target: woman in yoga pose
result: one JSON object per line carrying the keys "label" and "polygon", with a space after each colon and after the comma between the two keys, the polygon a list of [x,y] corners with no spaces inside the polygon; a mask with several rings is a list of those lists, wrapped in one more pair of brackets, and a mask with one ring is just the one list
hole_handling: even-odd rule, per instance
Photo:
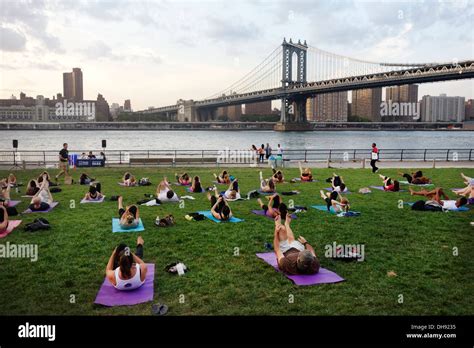
{"label": "woman in yoga pose", "polygon": [[272,177],[274,182],[277,183],[284,183],[284,178],[283,174],[281,170],[278,170],[272,169],[273,173]]}
{"label": "woman in yoga pose", "polygon": [[224,194],[224,198],[231,200],[235,200],[241,198],[240,191],[240,190],[237,179],[233,180]]}
{"label": "woman in yoga pose", "polygon": [[136,289],[143,285],[145,281],[147,273],[147,265],[142,261],[144,240],[140,235],[137,239],[136,253],[131,252],[130,248],[123,244],[121,244],[115,248],[110,257],[106,267],[106,276],[107,278],[117,290],[131,290]]}
{"label": "woman in yoga pose", "polygon": [[384,176],[380,174],[379,173],[379,177],[382,179],[383,183],[383,187],[385,191],[387,191],[398,192],[400,189],[400,185],[398,181],[397,180],[393,180],[389,177]]}
{"label": "woman in yoga pose", "polygon": [[275,185],[274,181],[272,177],[267,180],[263,178],[263,175],[261,171],[260,172],[259,174],[260,178],[260,191],[266,193],[274,193],[276,192]]}
{"label": "woman in yoga pose", "polygon": [[322,190],[320,190],[320,194],[321,198],[325,201],[327,206],[327,210],[330,211],[332,210],[334,213],[347,212],[348,212],[350,207],[349,202],[346,198],[336,191],[329,192],[325,192]]}
{"label": "woman in yoga pose", "polygon": [[34,196],[39,190],[39,185],[37,181],[33,179],[28,182],[26,193],[27,196]]}
{"label": "woman in yoga pose", "polygon": [[332,178],[325,179],[327,180],[325,181],[331,183],[331,187],[333,191],[340,193],[345,192],[343,191],[347,190],[346,184],[344,182],[342,177],[337,175],[338,174],[334,173],[333,174]]}
{"label": "woman in yoga pose", "polygon": [[268,204],[264,204],[262,200],[259,197],[258,200],[259,206],[264,210],[266,215],[273,218],[280,215],[282,219],[285,219],[287,215],[288,211],[287,206],[283,203],[281,197],[277,194],[265,197],[269,200]]}
{"label": "woman in yoga pose", "polygon": [[170,185],[166,177],[164,177],[164,178],[158,185],[156,191],[156,196],[160,201],[165,202],[178,202],[179,198],[177,194],[172,190]]}
{"label": "woman in yoga pose", "polygon": [[53,198],[49,189],[50,184],[47,178],[47,174],[43,174],[42,180],[38,191],[33,197],[29,206],[30,211],[43,211],[48,210],[53,202]]}
{"label": "woman in yoga pose", "polygon": [[208,200],[211,202],[211,212],[214,218],[219,219],[217,220],[225,221],[229,220],[232,216],[232,212],[226,200],[223,196],[218,194],[217,188],[214,188],[214,196],[209,193],[207,195]]}
{"label": "woman in yoga pose", "polygon": [[94,201],[101,200],[103,196],[102,192],[101,191],[101,185],[98,181],[97,183],[90,184],[88,192],[85,194],[84,199],[90,201]]}
{"label": "woman in yoga pose", "polygon": [[231,182],[230,176],[226,170],[223,170],[219,175],[213,174],[217,183],[222,184],[230,184]]}
{"label": "woman in yoga pose", "polygon": [[191,184],[191,179],[189,175],[186,172],[178,176],[178,173],[175,173],[175,176],[178,183],[182,185],[187,186]]}
{"label": "woman in yoga pose", "polygon": [[82,173],[79,180],[80,185],[87,185],[95,181],[95,179],[91,177],[86,173]]}
{"label": "woman in yoga pose", "polygon": [[0,200],[0,232],[2,232],[6,230],[8,226],[9,220],[9,216],[7,210],[7,209],[3,204],[3,202],[1,198]]}
{"label": "woman in yoga pose", "polygon": [[39,176],[37,179],[37,183],[40,184],[41,184],[44,179],[45,178],[48,182],[50,187],[51,186],[57,186],[57,184],[51,182],[51,179],[49,173],[47,171],[43,171]]}
{"label": "woman in yoga pose", "polygon": [[428,178],[424,176],[423,175],[422,171],[415,171],[417,172],[412,172],[411,174],[399,172],[399,175],[405,178],[409,184],[417,185],[430,184],[431,184],[431,179]]}
{"label": "woman in yoga pose", "polygon": [[200,181],[200,177],[199,176],[195,176],[193,179],[191,186],[191,191],[194,192],[203,192],[204,190],[202,186]]}
{"label": "woman in yoga pose", "polygon": [[123,182],[124,186],[135,186],[136,184],[136,178],[131,173],[127,172],[126,172],[123,177],[122,180],[122,184]]}
{"label": "woman in yoga pose", "polygon": [[10,195],[11,186],[10,185],[8,180],[5,184],[0,187],[0,199],[2,199],[6,207],[7,206],[8,206],[9,201],[11,200]]}
{"label": "woman in yoga pose", "polygon": [[131,229],[137,227],[139,223],[139,208],[135,205],[131,205],[124,208],[123,203],[123,197],[119,195],[118,200],[118,205],[119,223],[120,227],[124,229]]}
{"label": "woman in yoga pose", "polygon": [[456,189],[452,190],[456,195],[463,196],[467,198],[468,200],[468,204],[470,205],[474,205],[474,186],[472,185],[468,185],[466,188],[462,189]]}
{"label": "woman in yoga pose", "polygon": [[[442,188],[439,187],[432,190],[428,190],[414,191],[411,187],[409,190],[411,195],[418,195],[426,197],[429,199],[429,204],[433,205],[437,205],[443,210],[456,210],[461,207],[465,205],[468,201],[466,197],[461,197],[456,200],[450,200],[448,196],[445,193]],[[419,201],[413,205],[423,204],[418,202],[422,202],[425,204],[427,202]]]}
{"label": "woman in yoga pose", "polygon": [[300,179],[303,181],[312,181],[313,179],[312,172],[310,168],[302,168],[301,162],[297,162],[299,163],[300,177]]}

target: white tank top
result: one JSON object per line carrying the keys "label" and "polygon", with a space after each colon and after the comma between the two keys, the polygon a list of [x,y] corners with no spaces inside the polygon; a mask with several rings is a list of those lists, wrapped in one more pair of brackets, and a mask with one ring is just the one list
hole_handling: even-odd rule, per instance
{"label": "white tank top", "polygon": [[142,285],[143,285],[144,281],[142,283],[141,278],[141,269],[139,264],[136,264],[136,273],[132,278],[125,280],[124,280],[119,277],[120,267],[116,268],[115,271],[115,275],[116,283],[115,288],[118,290],[126,290],[124,291],[136,289]]}

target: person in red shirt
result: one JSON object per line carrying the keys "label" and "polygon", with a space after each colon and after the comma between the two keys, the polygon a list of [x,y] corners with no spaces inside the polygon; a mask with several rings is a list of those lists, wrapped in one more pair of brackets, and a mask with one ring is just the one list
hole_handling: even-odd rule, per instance
{"label": "person in red shirt", "polygon": [[384,175],[379,175],[380,177],[383,181],[383,186],[385,191],[389,191],[398,192],[400,189],[400,185],[398,181],[397,180],[393,180],[389,177],[383,176]]}
{"label": "person in red shirt", "polygon": [[375,173],[377,172],[379,168],[376,165],[376,163],[379,159],[379,151],[377,147],[376,148],[376,143],[372,143],[371,160],[370,164],[372,168],[372,172]]}

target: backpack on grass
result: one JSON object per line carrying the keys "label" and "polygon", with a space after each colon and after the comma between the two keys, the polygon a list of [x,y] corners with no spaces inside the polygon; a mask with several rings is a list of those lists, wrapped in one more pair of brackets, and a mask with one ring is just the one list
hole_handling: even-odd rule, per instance
{"label": "backpack on grass", "polygon": [[49,230],[50,228],[50,226],[49,221],[43,218],[38,218],[33,221],[33,222],[26,224],[24,229],[25,231],[34,232],[41,230]]}

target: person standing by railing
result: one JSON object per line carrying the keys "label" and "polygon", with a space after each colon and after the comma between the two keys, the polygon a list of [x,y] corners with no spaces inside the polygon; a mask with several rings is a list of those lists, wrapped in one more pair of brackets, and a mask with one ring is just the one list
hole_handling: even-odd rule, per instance
{"label": "person standing by railing", "polygon": [[371,160],[370,164],[372,168],[372,173],[376,173],[377,172],[379,168],[376,165],[376,163],[379,159],[379,151],[377,147],[376,148],[376,143],[372,143]]}
{"label": "person standing by railing", "polygon": [[65,174],[65,177],[69,177],[68,166],[69,157],[68,148],[68,144],[64,142],[63,147],[59,153],[59,164],[60,172],[55,176],[56,180],[63,174]]}
{"label": "person standing by railing", "polygon": [[265,156],[268,161],[269,158],[272,154],[272,149],[269,144],[270,143],[267,143],[265,149]]}

